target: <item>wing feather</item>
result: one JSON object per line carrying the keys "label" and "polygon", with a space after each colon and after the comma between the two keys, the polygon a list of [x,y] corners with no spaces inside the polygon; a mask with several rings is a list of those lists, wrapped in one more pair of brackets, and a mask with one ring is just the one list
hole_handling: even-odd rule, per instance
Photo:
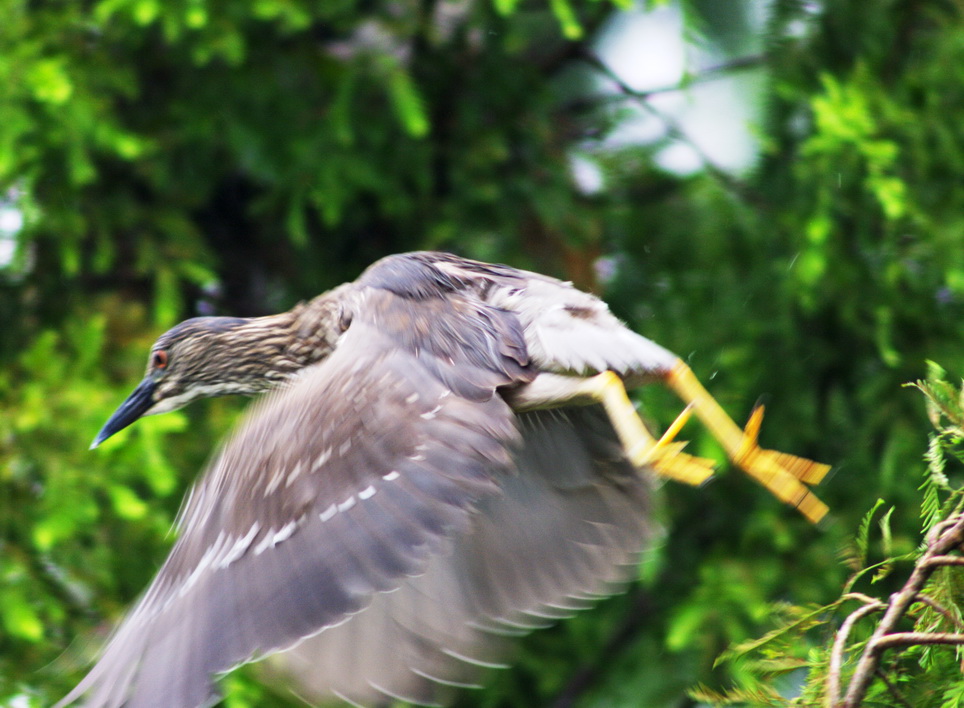
{"label": "wing feather", "polygon": [[[281,677],[301,695],[316,701],[335,694],[361,706],[384,705],[394,696],[424,705],[443,704],[449,699],[452,685],[473,685],[486,668],[501,665],[506,638],[543,625],[585,607],[598,598],[617,592],[632,575],[640,553],[652,543],[649,477],[641,476],[626,462],[604,413],[596,407],[533,412],[520,416],[523,444],[514,457],[519,474],[503,480],[504,495],[484,498],[468,532],[453,539],[450,552],[434,554],[424,574],[408,579],[393,593],[377,595],[369,608],[341,625],[313,637],[266,662],[265,669],[276,681]],[[346,654],[353,658],[349,665],[338,659]]]}
{"label": "wing feather", "polygon": [[675,354],[629,329],[609,311],[608,306],[600,298],[575,288],[572,284],[544,275],[507,266],[473,261],[442,253],[415,253],[390,257],[394,260],[406,261],[406,268],[416,263],[429,263],[437,272],[433,279],[444,282],[452,290],[469,291],[485,302],[516,314],[523,327],[526,354],[539,369],[553,372],[585,374],[614,370],[626,377],[645,379],[648,375],[666,372],[678,358]]}
{"label": "wing feather", "polygon": [[[453,377],[461,366],[471,373],[473,400],[461,397],[426,366],[424,354],[396,348],[382,334],[359,321],[327,361],[305,372],[294,385],[259,402],[197,486],[182,515],[182,534],[148,592],[114,636],[99,663],[65,701],[86,697],[87,706],[200,706],[216,700],[215,677],[241,663],[293,645],[364,610],[379,595],[426,571],[430,557],[450,547],[451,538],[468,530],[473,511],[485,498],[499,494],[501,479],[512,465],[509,449],[518,437],[511,410],[494,391],[507,378],[497,365],[481,372],[457,357],[443,363]],[[478,387],[488,384],[488,398],[483,400]]]}

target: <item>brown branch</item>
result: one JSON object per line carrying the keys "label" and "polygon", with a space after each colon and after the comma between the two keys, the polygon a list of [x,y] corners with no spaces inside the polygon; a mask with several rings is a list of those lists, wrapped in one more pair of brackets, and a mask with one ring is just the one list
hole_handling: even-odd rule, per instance
{"label": "brown branch", "polygon": [[653,610],[651,598],[647,592],[640,590],[629,593],[630,603],[625,620],[617,626],[608,638],[598,656],[591,662],[576,670],[549,705],[553,708],[571,708],[586,691],[598,681],[601,673],[617,654],[638,635],[641,628],[652,619]]}
{"label": "brown branch", "polygon": [[827,685],[827,708],[834,708],[837,704],[840,692],[840,677],[843,660],[843,656],[849,634],[855,624],[864,617],[875,612],[885,609],[884,603],[865,596],[870,601],[850,614],[843,623],[835,639],[829,663]]}
{"label": "brown branch", "polygon": [[842,600],[847,600],[851,599],[859,601],[866,605],[870,605],[874,604],[878,605],[882,604],[880,600],[862,593],[856,592],[849,592],[843,596]]}
{"label": "brown branch", "polygon": [[917,601],[926,605],[936,612],[943,616],[948,622],[955,625],[959,628],[964,629],[964,623],[957,617],[952,614],[949,610],[928,596],[922,594],[917,597]]}
{"label": "brown branch", "polygon": [[890,681],[885,672],[884,672],[878,667],[875,673],[887,687],[894,699],[907,708],[914,708],[902,695],[894,684]]}
{"label": "brown branch", "polygon": [[876,644],[882,651],[892,647],[941,644],[952,645],[959,645],[964,644],[964,635],[952,633],[908,632],[898,632],[889,634],[881,638]]}
{"label": "brown branch", "polygon": [[[926,550],[902,589],[891,597],[884,615],[865,647],[851,680],[848,690],[842,702],[837,702],[839,679],[839,664],[836,675],[828,675],[828,705],[834,708],[858,708],[877,670],[881,655],[887,648],[920,644],[964,644],[964,636],[955,634],[898,633],[894,630],[911,605],[920,600],[922,588],[936,569],[944,565],[957,565],[956,561],[950,563],[942,562],[953,557],[945,554],[959,547],[964,541],[964,515],[950,519],[935,526],[928,535]],[[854,613],[869,614],[868,605]],[[853,623],[844,622],[848,632]]]}
{"label": "brown branch", "polygon": [[938,556],[934,556],[921,563],[926,563],[927,567],[952,566],[964,566],[964,557],[954,556],[940,555]]}

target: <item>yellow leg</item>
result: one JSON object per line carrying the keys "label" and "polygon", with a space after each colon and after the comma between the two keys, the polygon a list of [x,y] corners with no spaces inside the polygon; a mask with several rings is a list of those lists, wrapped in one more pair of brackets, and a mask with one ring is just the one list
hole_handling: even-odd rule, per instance
{"label": "yellow leg", "polygon": [[693,410],[720,443],[731,459],[781,500],[795,507],[814,524],[818,522],[828,513],[828,507],[815,496],[802,482],[814,484],[820,481],[829,470],[829,466],[784,453],[761,449],[756,442],[763,415],[763,407],[758,407],[752,414],[745,430],[739,428],[706,390],[686,364],[678,360],[667,377],[667,383]]}
{"label": "yellow leg", "polygon": [[685,444],[672,441],[692,412],[688,407],[658,441],[646,429],[629,399],[622,381],[615,373],[608,371],[586,380],[581,387],[581,393],[589,396],[603,405],[617,433],[629,460],[637,467],[651,465],[660,475],[692,485],[699,485],[705,482],[712,474],[714,464],[712,460],[691,456],[680,451]]}

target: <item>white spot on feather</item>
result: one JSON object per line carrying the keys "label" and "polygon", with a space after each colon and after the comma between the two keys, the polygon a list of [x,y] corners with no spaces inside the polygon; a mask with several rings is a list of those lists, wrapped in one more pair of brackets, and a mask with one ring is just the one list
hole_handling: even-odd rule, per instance
{"label": "white spot on feather", "polygon": [[366,500],[373,496],[376,492],[376,490],[373,486],[369,485],[369,486],[357,493],[358,498],[362,500]]}
{"label": "white spot on feather", "polygon": [[260,523],[254,522],[250,530],[242,537],[237,540],[228,552],[217,564],[217,568],[222,569],[227,567],[242,556],[247,550],[260,529]]}
{"label": "white spot on feather", "polygon": [[259,555],[266,550],[275,546],[291,537],[297,527],[297,523],[293,521],[287,524],[277,531],[273,533],[269,532],[259,544],[254,549],[254,554]]}
{"label": "white spot on feather", "polygon": [[178,595],[182,596],[189,591],[205,571],[211,567],[214,560],[222,553],[225,543],[229,538],[226,533],[222,530],[215,541],[205,552],[194,569],[182,583],[178,591]]}
{"label": "white spot on feather", "polygon": [[349,496],[345,501],[337,505],[337,509],[340,513],[348,510],[354,506],[356,502],[355,496]]}
{"label": "white spot on feather", "polygon": [[337,506],[333,504],[319,514],[319,517],[322,522],[326,522],[335,516],[338,510]]}
{"label": "white spot on feather", "polygon": [[332,451],[330,447],[329,447],[322,451],[322,452],[316,460],[314,465],[315,469],[319,469],[327,462],[331,455]]}
{"label": "white spot on feather", "polygon": [[421,419],[430,420],[435,418],[437,413],[441,410],[442,406],[438,404],[434,409],[420,415]]}
{"label": "white spot on feather", "polygon": [[264,490],[264,496],[267,497],[271,495],[278,487],[283,477],[282,470],[281,468],[276,468],[272,473],[269,481]]}
{"label": "white spot on feather", "polygon": [[253,550],[254,555],[259,555],[273,545],[272,542],[272,535],[268,534],[262,540]]}
{"label": "white spot on feather", "polygon": [[303,468],[302,462],[300,460],[295,466],[289,473],[286,480],[285,484],[286,488],[290,487],[293,482],[299,477],[302,472]]}
{"label": "white spot on feather", "polygon": [[291,521],[279,530],[274,537],[274,543],[276,544],[288,539],[292,536],[298,525],[296,521]]}
{"label": "white spot on feather", "polygon": [[382,476],[384,481],[393,481],[399,478],[400,475],[398,471],[394,470]]}

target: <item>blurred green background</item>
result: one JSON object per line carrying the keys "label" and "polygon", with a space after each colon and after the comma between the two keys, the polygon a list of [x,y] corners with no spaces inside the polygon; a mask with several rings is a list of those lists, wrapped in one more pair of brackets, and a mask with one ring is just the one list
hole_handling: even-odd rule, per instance
{"label": "blurred green background", "polygon": [[[892,512],[893,552],[911,551],[920,541],[919,493],[928,425],[920,395],[900,385],[923,375],[929,358],[955,374],[964,370],[964,32],[961,3],[948,0],[691,0],[635,4],[630,0],[0,0],[0,706],[47,706],[79,679],[97,647],[164,558],[181,497],[245,402],[219,399],[143,421],[91,453],[90,439],[140,377],[152,339],[181,318],[201,314],[256,315],[279,311],[354,276],[380,255],[433,247],[554,274],[601,293],[633,328],[682,355],[738,421],[764,396],[763,445],[832,463],[837,471],[817,492],[833,508],[834,522],[820,531],[732,469],[703,490],[663,486],[664,541],[642,563],[639,580],[627,594],[521,642],[511,670],[493,674],[488,689],[460,696],[462,706],[690,706],[692,686],[724,688],[747,680],[739,666],[713,664],[721,650],[772,628],[774,604],[834,601],[849,571],[842,559],[861,518],[881,497]],[[229,707],[295,705],[280,692],[270,693],[243,673],[227,681]],[[671,395],[656,389],[637,392],[650,420],[666,426],[681,408]],[[723,457],[704,431],[693,423],[684,431],[697,454]],[[812,646],[803,640],[794,659],[802,666]],[[803,669],[783,686],[790,696]]]}

